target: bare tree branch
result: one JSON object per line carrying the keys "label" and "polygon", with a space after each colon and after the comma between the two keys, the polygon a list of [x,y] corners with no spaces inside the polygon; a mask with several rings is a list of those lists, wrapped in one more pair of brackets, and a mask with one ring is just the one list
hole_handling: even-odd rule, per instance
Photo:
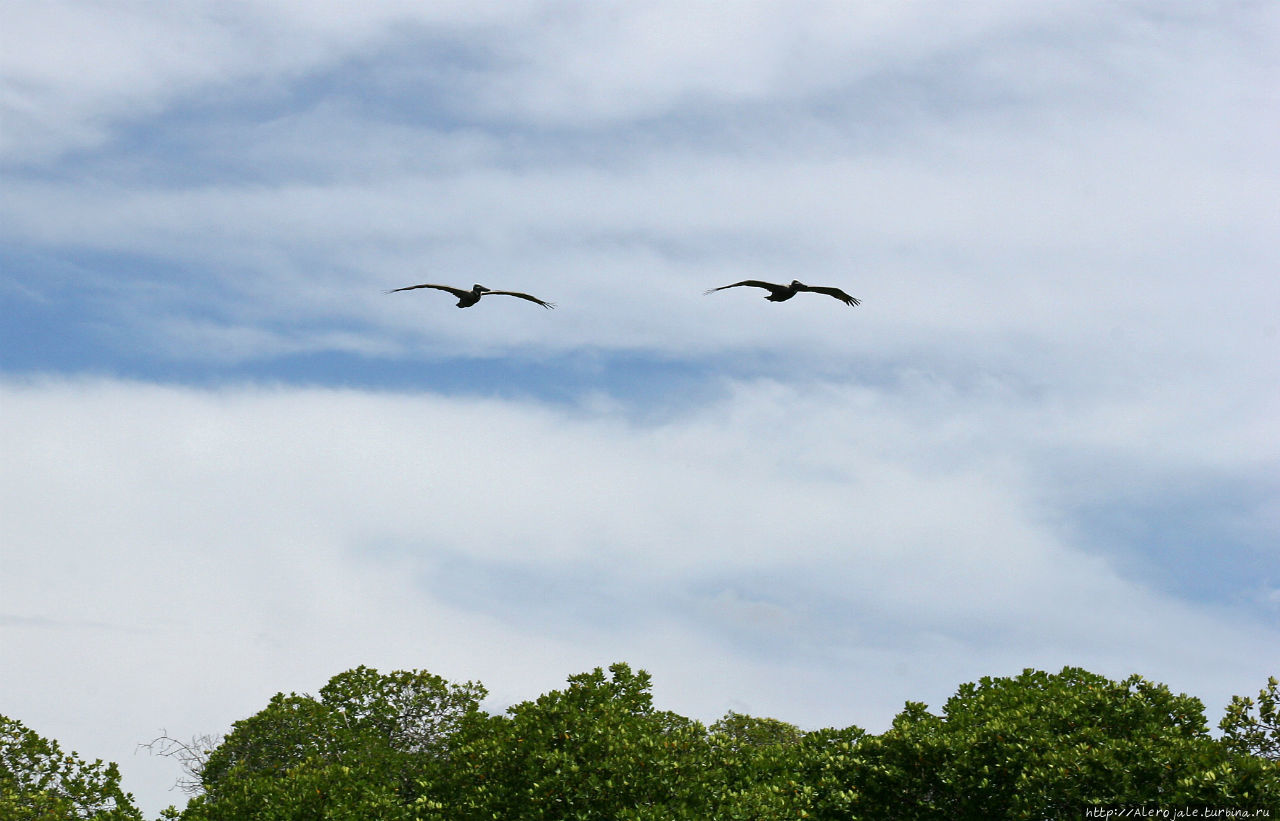
{"label": "bare tree branch", "polygon": [[178,762],[183,772],[173,785],[189,796],[203,791],[203,770],[210,755],[224,740],[224,736],[208,734],[193,735],[190,741],[186,742],[168,735],[166,730],[162,728],[161,735],[149,742],[138,745],[138,749],[146,749],[149,754],[172,758]]}

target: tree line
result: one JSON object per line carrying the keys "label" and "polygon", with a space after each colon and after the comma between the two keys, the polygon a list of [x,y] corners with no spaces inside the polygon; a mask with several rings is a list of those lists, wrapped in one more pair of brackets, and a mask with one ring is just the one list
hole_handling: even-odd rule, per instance
{"label": "tree line", "polygon": [[[1201,701],[1135,675],[1119,682],[1070,666],[1055,674],[1035,670],[963,684],[936,715],[923,704],[909,701],[884,733],[870,734],[856,727],[803,731],[788,722],[731,712],[709,725],[653,707],[650,675],[620,663],[567,678],[567,686],[492,715],[480,708],[487,691],[478,682],[453,683],[425,671],[380,672],[363,666],[335,675],[316,695],[276,694],[262,711],[235,723],[225,736],[180,740],[162,736],[147,747],[181,762],[189,801],[160,814],[171,821],[492,821],[616,821],[836,819],[1075,819],[1175,810],[1280,818],[1280,694],[1274,676],[1255,698],[1235,696],[1212,736]],[[0,716],[0,820],[143,821],[132,797],[121,790],[117,764],[83,760],[15,720]]]}

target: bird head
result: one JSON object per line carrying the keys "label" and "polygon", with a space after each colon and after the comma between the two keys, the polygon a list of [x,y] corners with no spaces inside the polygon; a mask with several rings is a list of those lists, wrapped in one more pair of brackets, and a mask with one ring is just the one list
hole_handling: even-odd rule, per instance
{"label": "bird head", "polygon": [[474,284],[472,290],[475,293],[481,293],[486,292],[492,290],[485,286],[478,284]]}

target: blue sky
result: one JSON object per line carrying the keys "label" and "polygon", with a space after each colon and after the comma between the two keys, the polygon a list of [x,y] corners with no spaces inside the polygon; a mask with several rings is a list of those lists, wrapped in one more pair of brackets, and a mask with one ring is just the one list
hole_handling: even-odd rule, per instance
{"label": "blue sky", "polygon": [[[711,721],[730,709],[816,725],[883,727],[908,698],[938,706],[963,680],[1073,664],[1118,677],[1138,672],[1205,699],[1214,722],[1229,696],[1261,688],[1280,645],[1280,321],[1280,105],[1280,14],[1273,3],[1042,2],[681,4],[209,2],[9,4],[0,11],[0,510],[0,709],[90,757],[115,758],[146,808],[177,801],[172,762],[133,753],[153,735],[220,732],[282,690],[316,691],[330,675],[359,664],[484,681],[495,709],[543,693],[573,673],[620,660],[651,670],[661,706]],[[856,309],[814,294],[772,305],[756,290],[702,291],[744,278],[835,285],[864,300]],[[526,291],[558,303],[555,312],[497,296],[462,311],[442,292],[383,293],[419,281]]]}

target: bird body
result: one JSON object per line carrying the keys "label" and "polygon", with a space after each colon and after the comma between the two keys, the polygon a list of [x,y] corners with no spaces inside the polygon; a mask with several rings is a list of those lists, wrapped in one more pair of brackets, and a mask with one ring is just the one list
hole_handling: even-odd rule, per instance
{"label": "bird body", "polygon": [[421,284],[389,290],[385,293],[391,293],[426,288],[441,290],[451,293],[458,298],[457,307],[462,308],[470,307],[479,302],[482,296],[489,295],[509,295],[533,302],[547,309],[555,307],[554,303],[545,301],[526,293],[491,289],[479,284],[474,284],[471,290],[465,290],[444,285],[434,284]]}
{"label": "bird body", "polygon": [[823,286],[808,286],[795,279],[788,285],[784,285],[755,280],[747,280],[739,282],[707,290],[703,294],[709,294],[713,292],[735,287],[746,286],[762,288],[770,292],[764,298],[769,301],[780,302],[786,301],[803,291],[823,294],[836,298],[850,306],[860,305],[860,300],[849,295],[839,288]]}

